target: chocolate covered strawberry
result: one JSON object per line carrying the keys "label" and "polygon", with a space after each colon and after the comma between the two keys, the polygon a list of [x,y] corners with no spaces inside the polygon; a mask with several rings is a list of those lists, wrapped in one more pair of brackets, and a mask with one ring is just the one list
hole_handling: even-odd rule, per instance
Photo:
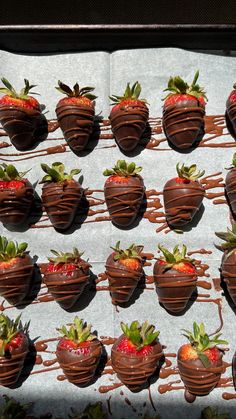
{"label": "chocolate covered strawberry", "polygon": [[224,368],[222,358],[224,352],[216,345],[227,344],[227,341],[219,339],[221,333],[216,334],[215,336],[211,337],[205,332],[205,328],[202,322],[199,326],[195,321],[193,324],[193,332],[184,329],[184,336],[187,337],[190,343],[182,345],[179,349],[177,357],[179,373],[188,393],[194,396],[203,396],[209,394],[217,384],[221,375],[225,370],[225,366]]}
{"label": "chocolate covered strawberry", "polygon": [[34,190],[31,184],[25,176],[26,172],[18,172],[14,166],[10,164],[8,165],[3,162],[0,166],[0,220],[3,224],[16,226],[24,223],[29,215],[33,203],[34,197]]}
{"label": "chocolate covered strawberry", "polygon": [[74,152],[78,152],[82,150],[86,147],[94,126],[94,118],[95,114],[94,103],[96,96],[90,93],[95,89],[92,87],[88,87],[80,88],[77,82],[72,89],[60,81],[59,80],[57,90],[66,96],[59,101],[56,107],[56,112],[59,125],[69,146]]}
{"label": "chocolate covered strawberry", "polygon": [[18,305],[26,296],[30,288],[34,267],[33,261],[27,251],[27,243],[20,243],[19,246],[17,242],[9,241],[5,236],[0,236],[0,295],[12,305]]}
{"label": "chocolate covered strawberry", "polygon": [[59,252],[52,250],[54,257],[48,258],[49,262],[44,270],[44,281],[47,286],[49,291],[52,296],[59,304],[62,308],[67,309],[71,308],[75,303],[83,292],[85,287],[88,283],[90,274],[89,269],[91,265],[80,257],[84,253],[80,253],[77,248],[73,248],[73,252]]}
{"label": "chocolate covered strawberry", "polygon": [[114,95],[110,97],[113,106],[109,118],[111,122],[111,129],[120,148],[125,151],[131,151],[137,146],[144,131],[149,117],[149,111],[145,99],[139,99],[141,91],[141,83],[135,82],[131,88],[129,82],[123,95],[124,96],[118,96]]}
{"label": "chocolate covered strawberry", "polygon": [[230,94],[226,102],[226,118],[227,116],[230,122],[234,135],[236,135],[236,82],[233,86],[233,90],[234,89]]}
{"label": "chocolate covered strawberry", "polygon": [[118,241],[114,247],[110,247],[113,249],[113,253],[109,255],[109,256],[106,262],[106,274],[108,278],[109,283],[109,287],[112,299],[112,304],[117,304],[124,303],[129,301],[134,291],[137,286],[139,281],[143,274],[143,260],[141,254],[144,246],[138,246],[134,244],[131,244],[130,247],[124,250],[120,248],[120,242]]}
{"label": "chocolate covered strawberry", "polygon": [[82,196],[82,189],[80,184],[74,180],[73,176],[81,172],[79,169],[72,169],[69,175],[65,171],[64,163],[56,162],[50,167],[46,164],[40,164],[46,174],[40,182],[44,184],[42,190],[42,199],[43,205],[54,228],[60,230],[64,230],[70,227],[73,222],[79,204]]}
{"label": "chocolate covered strawberry", "polygon": [[127,386],[130,390],[135,392],[141,390],[142,386],[146,384],[148,380],[154,373],[158,367],[160,358],[163,356],[162,347],[158,339],[159,333],[161,332],[156,331],[154,326],[147,321],[140,325],[138,321],[133,321],[130,326],[122,322],[121,323],[121,327],[123,334],[117,339],[112,348],[111,353],[111,358],[112,366],[121,382]]}
{"label": "chocolate covered strawberry", "polygon": [[224,241],[221,245],[217,245],[216,247],[224,252],[221,263],[221,269],[222,279],[226,286],[229,294],[234,304],[236,305],[236,224],[234,224],[231,231],[228,227],[226,232],[216,232],[215,235]]}
{"label": "chocolate covered strawberry", "polygon": [[234,153],[232,161],[232,166],[230,167],[225,180],[225,190],[230,209],[234,217],[236,217],[236,153]]}
{"label": "chocolate covered strawberry", "polygon": [[163,128],[168,139],[176,148],[182,149],[186,149],[191,147],[195,144],[204,128],[204,121],[206,97],[204,89],[197,84],[197,82],[199,75],[199,71],[197,71],[194,77],[192,84],[190,85],[178,76],[169,78],[168,87],[163,91],[167,91],[170,93],[164,98],[163,117]]}
{"label": "chocolate covered strawberry", "polygon": [[167,181],[164,187],[163,192],[165,211],[167,221],[170,226],[180,226],[190,223],[200,208],[205,193],[204,189],[198,180],[206,172],[202,171],[197,172],[197,166],[194,164],[188,167],[183,164],[180,168],[178,163],[176,167],[178,176]]}
{"label": "chocolate covered strawberry", "polygon": [[64,326],[57,330],[63,335],[57,346],[56,355],[59,363],[63,371],[69,382],[79,385],[86,385],[91,381],[95,374],[101,355],[102,349],[102,345],[95,335],[91,333],[91,325],[88,325],[76,316],[73,322],[68,329]]}
{"label": "chocolate covered strawberry", "polygon": [[142,178],[138,173],[143,169],[140,167],[136,167],[135,163],[128,163],[123,160],[118,160],[114,168],[112,169],[107,169],[103,172],[104,176],[109,176],[105,183],[104,191],[107,207],[113,223],[120,227],[130,226],[136,218],[139,212],[143,200],[145,189]]}
{"label": "chocolate covered strawberry", "polygon": [[27,334],[28,324],[23,327],[21,320],[19,315],[16,320],[12,320],[7,316],[3,314],[0,314],[0,385],[8,387],[16,383],[22,370],[25,359],[28,352],[28,348],[29,344]]}
{"label": "chocolate covered strawberry", "polygon": [[174,247],[172,253],[162,246],[160,244],[158,247],[164,255],[158,258],[154,266],[154,280],[156,287],[156,291],[158,295],[159,301],[170,313],[179,313],[184,310],[192,294],[196,289],[197,275],[196,268],[194,264],[194,260],[186,256],[187,248],[184,244],[180,252],[178,245]]}
{"label": "chocolate covered strawberry", "polygon": [[[5,87],[0,87],[0,93],[5,94],[0,100],[0,121],[3,127],[10,139],[12,143],[16,148],[18,150],[26,150],[34,146],[38,140],[36,132],[40,122],[41,111],[39,103],[35,98],[29,95],[30,90],[36,86],[34,85],[30,85],[28,80],[24,79],[25,85],[18,94],[6,78],[2,78],[1,80]],[[36,94],[35,92],[30,94]]]}

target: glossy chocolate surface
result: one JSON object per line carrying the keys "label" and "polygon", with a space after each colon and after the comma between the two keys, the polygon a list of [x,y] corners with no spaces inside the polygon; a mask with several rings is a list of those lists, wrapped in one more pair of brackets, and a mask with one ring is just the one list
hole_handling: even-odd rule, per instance
{"label": "glossy chocolate surface", "polygon": [[187,149],[193,146],[198,138],[201,131],[204,127],[204,118],[205,112],[204,108],[200,105],[197,99],[195,100],[188,100],[164,107],[163,114],[163,128],[168,139],[174,146],[180,149]]}
{"label": "glossy chocolate surface", "polygon": [[111,111],[109,118],[111,122],[111,128],[117,142],[120,148],[125,151],[131,151],[137,146],[144,131],[148,120],[149,112],[147,106],[133,106],[129,105],[127,106],[121,107],[115,111]]}
{"label": "glossy chocolate surface", "polygon": [[111,354],[111,360],[112,366],[118,377],[124,385],[125,384],[131,391],[136,392],[141,390],[142,386],[146,384],[149,378],[154,374],[158,367],[160,358],[163,356],[162,347],[158,340],[153,346],[151,353],[145,356],[136,356],[118,351],[117,347],[124,335],[121,335],[112,347]]}
{"label": "glossy chocolate surface", "polygon": [[94,113],[95,115],[94,107],[87,106],[82,104],[80,105],[61,105],[57,106],[56,111],[58,122],[66,140],[72,151],[78,152],[84,149],[86,146],[90,136],[93,130],[94,122]]}
{"label": "glossy chocolate surface", "polygon": [[229,253],[225,252],[222,259],[221,270],[223,280],[227,287],[227,289],[232,300],[235,305],[236,305],[236,250]]}
{"label": "glossy chocolate surface", "polygon": [[198,181],[189,181],[188,183],[178,182],[174,179],[167,181],[164,187],[163,194],[166,217],[167,221],[170,225],[177,226],[188,224],[199,210],[205,193],[204,189]]}
{"label": "glossy chocolate surface", "polygon": [[227,174],[226,176],[225,183],[225,188],[229,204],[230,204],[230,207],[234,216],[236,216],[236,168],[232,168]]}
{"label": "glossy chocolate surface", "polygon": [[123,227],[131,225],[136,218],[139,212],[142,202],[145,190],[142,177],[138,175],[134,176],[130,176],[128,185],[124,183],[125,184],[111,182],[109,183],[105,183],[104,192],[106,202],[109,213],[114,224]]}
{"label": "glossy chocolate surface", "polygon": [[226,371],[222,361],[223,352],[221,352],[220,357],[216,364],[207,368],[203,366],[202,362],[198,359],[194,360],[182,361],[179,358],[179,352],[178,355],[178,365],[179,371],[181,378],[184,383],[187,390],[192,394],[198,396],[203,396],[209,394],[215,387],[219,381],[222,373]]}
{"label": "glossy chocolate surface", "polygon": [[65,181],[61,182],[48,182],[43,186],[42,191],[42,198],[43,204],[53,226],[60,230],[64,230],[68,228],[72,223],[74,219],[82,194],[82,190],[80,184],[75,181]]}
{"label": "glossy chocolate surface", "polygon": [[67,309],[71,308],[75,303],[83,292],[85,287],[89,281],[89,264],[81,259],[81,265],[77,267],[77,269],[71,272],[70,271],[70,275],[66,275],[66,273],[54,272],[49,272],[45,271],[44,276],[44,282],[47,286],[50,293],[55,300],[62,308]]}
{"label": "glossy chocolate surface", "polygon": [[17,348],[12,348],[10,353],[0,357],[0,385],[8,387],[16,383],[17,382],[21,372],[24,364],[25,358],[28,352],[28,339],[25,334],[21,346]]}
{"label": "glossy chocolate surface", "polygon": [[24,257],[19,257],[14,264],[7,268],[3,269],[0,268],[0,295],[5,299],[12,305],[17,305],[26,297],[30,287],[34,267],[33,262],[31,258],[28,254],[24,254]]}
{"label": "glossy chocolate surface", "polygon": [[11,189],[11,188],[0,189],[0,220],[3,224],[10,225],[18,225],[24,223],[28,216],[30,212],[33,203],[34,197],[34,191],[31,183],[25,179],[23,187]]}
{"label": "glossy chocolate surface", "polygon": [[56,354],[58,361],[68,381],[74,384],[79,385],[85,385],[89,383],[93,378],[101,356],[102,350],[102,345],[98,339],[94,339],[89,346],[89,354],[78,354],[74,351],[68,351],[64,349],[57,349]]}
{"label": "glossy chocolate surface", "polygon": [[196,289],[197,276],[195,275],[182,273],[173,268],[165,270],[165,265],[158,264],[158,260],[154,267],[154,280],[159,301],[170,312],[174,313],[178,313],[182,312],[185,308],[192,294]]}
{"label": "glossy chocolate surface", "polygon": [[11,106],[0,106],[0,121],[3,127],[10,139],[13,144],[17,150],[23,151],[33,147],[37,143],[38,139],[36,133],[37,130],[40,124],[40,120],[41,112],[37,110],[33,110],[29,109]]}
{"label": "glossy chocolate surface", "polygon": [[120,262],[119,260],[115,261],[113,257],[114,254],[111,254],[108,258],[106,262],[106,274],[108,278],[109,284],[109,288],[111,295],[112,299],[112,303],[115,304],[124,303],[129,301],[143,273],[142,264],[140,264],[140,269],[136,270],[129,269]]}

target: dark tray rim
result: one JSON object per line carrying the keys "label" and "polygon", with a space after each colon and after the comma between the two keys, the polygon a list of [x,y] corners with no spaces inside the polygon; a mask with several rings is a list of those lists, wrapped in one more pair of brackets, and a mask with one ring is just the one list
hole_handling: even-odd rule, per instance
{"label": "dark tray rim", "polygon": [[117,24],[113,25],[97,24],[89,24],[82,25],[72,24],[64,25],[56,24],[51,25],[4,25],[0,26],[0,49],[20,53],[45,53],[90,51],[94,50],[113,51],[119,49],[137,48],[174,47],[190,49],[217,50],[226,50],[228,51],[236,49],[236,25],[219,24],[215,25],[171,24],[149,24]]}

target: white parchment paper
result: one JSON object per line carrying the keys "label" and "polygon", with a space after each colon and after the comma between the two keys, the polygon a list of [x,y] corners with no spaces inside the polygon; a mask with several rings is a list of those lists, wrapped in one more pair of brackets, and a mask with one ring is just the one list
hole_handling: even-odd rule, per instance
{"label": "white parchment paper", "polygon": [[[96,87],[96,113],[107,119],[110,111],[108,95],[122,95],[128,81],[132,83],[138,80],[142,86],[142,96],[150,103],[150,117],[161,117],[163,91],[171,75],[179,75],[191,83],[196,69],[200,71],[199,84],[205,86],[209,100],[206,109],[207,115],[224,115],[225,103],[236,77],[236,58],[169,48],[119,51],[111,54],[103,52],[51,55],[18,55],[0,51],[0,75],[8,78],[17,89],[21,88],[23,79],[28,78],[31,83],[39,85],[36,89],[41,95],[40,102],[46,105],[45,116],[49,119],[55,118],[55,106],[60,97],[54,86],[61,80],[71,86],[77,81],[83,86],[90,85]],[[143,218],[137,226],[126,231],[118,229],[109,221],[85,223],[69,234],[59,234],[52,228],[32,229],[22,232],[8,231],[0,224],[0,232],[11,239],[28,242],[31,255],[36,255],[39,262],[46,262],[52,248],[59,250],[69,251],[75,246],[84,251],[84,257],[89,259],[94,275],[104,272],[104,264],[112,246],[119,240],[124,248],[134,242],[144,245],[144,251],[157,255],[157,244],[161,243],[169,248],[185,243],[189,250],[204,248],[213,252],[208,255],[194,255],[209,266],[210,281],[219,275],[221,254],[213,245],[218,241],[213,231],[223,231],[229,224],[229,213],[227,205],[214,205],[212,200],[204,199],[204,209],[198,223],[180,235],[174,233],[156,232],[157,225]],[[29,174],[30,181],[36,184],[36,191],[41,196],[41,187],[37,182],[43,177],[40,162],[51,164],[55,161],[63,161],[68,171],[74,168],[81,168],[84,179],[83,188],[103,189],[104,182],[103,169],[112,167],[118,159],[124,158],[143,167],[142,175],[147,190],[154,189],[161,192],[166,181],[175,175],[175,166],[179,161],[188,164],[195,163],[209,175],[221,171],[223,179],[232,159],[235,143],[225,128],[223,135],[214,142],[230,142],[230,147],[199,147],[189,153],[180,153],[171,149],[167,143],[156,149],[144,149],[129,156],[124,156],[113,140],[99,140],[95,148],[80,158],[69,150],[65,153],[40,156],[39,150],[65,142],[59,129],[48,135],[48,139],[37,147],[35,158],[23,160],[13,146],[1,149],[0,161],[14,160],[19,171],[32,168]],[[67,313],[54,302],[31,304],[21,310],[13,308],[7,309],[6,314],[14,317],[21,311],[23,321],[30,321],[30,338],[46,339],[57,336],[56,328],[71,321],[77,314],[92,324],[99,336],[120,336],[120,321],[149,320],[160,330],[160,342],[167,347],[166,352],[176,352],[185,339],[181,334],[181,328],[191,329],[193,321],[205,321],[208,333],[214,332],[219,325],[218,307],[214,302],[195,302],[183,316],[171,316],[159,305],[155,291],[146,289],[130,307],[117,310],[112,306],[109,291],[98,291],[87,307],[83,305],[77,313]],[[114,375],[103,375],[92,385],[82,389],[74,386],[66,381],[60,382],[56,378],[60,371],[52,370],[41,374],[30,375],[19,388],[12,390],[0,389],[1,394],[8,394],[22,401],[35,401],[35,412],[42,413],[49,410],[55,414],[66,418],[71,406],[82,410],[88,402],[101,400],[107,408],[106,400],[111,396],[110,403],[113,418],[135,418],[147,411],[154,415],[147,390],[133,395],[125,386],[101,395],[97,388],[102,385],[109,385],[118,381]],[[199,418],[201,409],[208,405],[218,406],[223,411],[229,411],[235,418],[236,412],[234,400],[226,401],[221,397],[224,391],[234,392],[234,388],[216,388],[209,396],[198,398],[191,406],[185,401],[183,389],[159,394],[158,385],[181,379],[176,374],[164,380],[159,379],[151,385],[152,397],[157,410],[163,419],[176,418]],[[222,298],[224,326],[221,334],[230,344],[224,360],[231,361],[236,346],[235,313],[221,292],[216,292],[213,286],[209,292],[199,289],[199,293],[209,293],[211,298]],[[151,275],[155,260],[150,267],[145,267],[146,274]],[[52,358],[51,354],[42,353],[43,360]],[[44,369],[43,365],[35,365],[33,371]],[[231,371],[229,367],[224,376],[231,377]],[[55,350],[56,342],[50,344],[50,349]],[[130,400],[131,406],[125,402],[125,396]],[[164,138],[163,134],[157,135],[152,138]],[[1,141],[9,141],[8,137],[1,137]],[[97,197],[103,199],[102,192]],[[106,346],[108,354],[111,347]],[[173,366],[177,361],[173,358]]]}

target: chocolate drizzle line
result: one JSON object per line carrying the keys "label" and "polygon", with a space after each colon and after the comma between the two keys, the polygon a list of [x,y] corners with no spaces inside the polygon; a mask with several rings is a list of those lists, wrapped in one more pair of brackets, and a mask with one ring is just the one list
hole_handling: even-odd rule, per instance
{"label": "chocolate drizzle line", "polygon": [[[221,137],[230,135],[227,130],[224,115],[209,115],[205,117],[205,137],[199,142],[199,147],[210,147],[214,148],[225,147],[227,148],[232,147],[236,147],[236,141],[224,141],[220,142],[215,140],[221,139]],[[157,117],[158,118],[149,118],[149,123],[151,130],[151,138],[147,144],[144,131],[143,137],[140,141],[140,145],[150,150],[156,151],[173,150],[167,145],[167,141],[165,137],[158,139],[153,136],[162,134],[161,122],[161,118]],[[15,156],[19,161],[43,156],[49,154],[56,154],[70,151],[71,150],[66,150],[67,144],[62,144],[55,147],[49,147],[42,150],[35,150],[31,152],[21,153],[12,153],[8,154],[4,153],[0,153],[0,157],[5,161],[16,161],[10,158]],[[98,138],[102,141],[114,140],[113,134],[104,134],[104,131],[111,130],[109,121],[105,120],[100,123],[100,128],[101,133]],[[54,119],[48,121],[48,129],[49,133],[58,130],[58,125]],[[115,147],[115,143],[104,147],[97,147],[97,149]],[[61,138],[48,138],[47,141],[63,140]],[[2,142],[2,148],[10,146],[8,142]],[[3,136],[7,134],[1,129],[0,135]],[[164,143],[166,143],[166,148],[159,148]]]}
{"label": "chocolate drizzle line", "polygon": [[20,347],[12,349],[10,356],[0,356],[0,385],[8,387],[16,383],[22,370],[26,356],[28,352],[28,339],[26,335],[24,335]]}
{"label": "chocolate drizzle line", "polygon": [[[163,231],[167,234],[171,231],[166,221],[165,212],[162,210],[163,206],[159,197],[159,196],[163,195],[163,191],[158,191],[154,189],[150,189],[145,192],[147,200],[147,206],[146,210],[143,215],[143,218],[148,220],[150,223],[159,224],[161,225],[156,230],[157,233]],[[86,224],[89,223],[110,221],[111,217],[109,216],[108,211],[106,207],[104,197],[104,193],[103,189],[86,189],[84,192],[86,198],[88,202],[89,208],[88,214],[86,220],[82,223]],[[206,177],[201,180],[204,189],[208,190],[219,187],[223,187],[222,182],[222,177],[218,177],[220,172],[217,172]],[[35,224],[31,225],[31,228],[53,228],[49,221],[47,225],[46,223],[48,219],[44,212],[40,220]],[[205,196],[210,199],[214,198],[207,192]],[[76,217],[74,223],[77,223]]]}
{"label": "chocolate drizzle line", "polygon": [[[43,284],[41,284],[41,288],[39,293],[35,300],[24,300],[25,303],[37,304],[40,303],[45,303],[53,301],[54,299],[47,289],[47,287]],[[99,273],[95,282],[96,284],[96,291],[105,291],[110,292],[110,285],[98,285],[102,282],[108,279],[107,273],[103,272]],[[195,260],[196,268],[198,277],[204,277],[208,278],[210,275],[206,272],[209,268],[208,264],[204,264],[199,260]],[[154,277],[151,275],[145,275],[145,284],[137,284],[138,288],[147,290],[148,291],[153,291],[155,288],[146,286],[154,283]],[[196,282],[196,286],[207,290],[211,289],[211,283],[207,281],[198,279]],[[147,257],[147,260],[151,261],[156,259],[152,253],[141,253],[142,258]],[[0,311],[11,309],[14,305],[5,305],[3,301],[0,305]],[[44,274],[46,263],[39,263],[38,265],[43,275]],[[67,300],[59,294],[59,299],[62,303]],[[199,298],[201,296],[207,299],[209,295],[202,294],[198,294]],[[217,304],[219,304],[218,300],[212,300]],[[104,343],[108,344],[106,341],[106,337],[104,337],[105,341]],[[201,249],[204,254],[205,249]],[[194,253],[199,251],[193,251]],[[151,262],[148,263],[151,265]]]}
{"label": "chocolate drizzle line", "polygon": [[26,178],[23,185],[17,189],[0,189],[0,220],[3,224],[18,225],[24,222],[28,216],[33,203],[34,195],[34,191],[32,186]]}
{"label": "chocolate drizzle line", "polygon": [[56,111],[58,122],[61,128],[67,142],[71,149],[75,152],[83,150],[87,144],[89,137],[92,132],[94,123],[94,108],[89,106],[84,105],[61,105],[57,106]]}
{"label": "chocolate drizzle line", "polygon": [[118,304],[123,303],[129,301],[143,273],[142,271],[142,267],[140,264],[140,269],[137,270],[129,269],[119,262],[113,259],[113,253],[108,258],[106,262],[106,270],[105,275],[107,276],[109,283],[109,290],[111,294],[113,304]]}
{"label": "chocolate drizzle line", "polygon": [[114,111],[111,111],[110,117],[111,124],[111,128],[117,142],[121,149],[128,151],[133,150],[137,145],[145,128],[148,118],[149,113],[146,104],[142,106],[134,106],[136,107],[128,106],[123,107],[125,108],[120,108]]}
{"label": "chocolate drizzle line", "polygon": [[204,118],[205,112],[204,108],[200,106],[195,99],[184,103],[180,105],[176,104],[164,107],[163,114],[163,127],[170,142],[176,147],[182,149],[189,148],[194,145],[195,142],[198,138],[201,128],[204,124]]}
{"label": "chocolate drizzle line", "polygon": [[69,352],[63,349],[57,349],[56,354],[59,363],[65,375],[69,382],[79,385],[83,385],[89,383],[92,379],[95,373],[97,367],[100,360],[102,347],[100,341],[96,339],[91,341],[89,347],[89,353],[85,355],[81,354],[77,354],[72,352]]}
{"label": "chocolate drizzle line", "polygon": [[118,345],[123,336],[122,334],[115,343],[112,348],[111,353],[112,366],[121,382],[127,386],[130,390],[134,392],[139,391],[142,386],[147,383],[148,380],[153,374],[156,370],[160,359],[163,355],[162,348],[159,342],[157,340],[156,344],[152,346],[152,352],[147,355],[143,356],[133,357],[117,350]]}
{"label": "chocolate drizzle line", "polygon": [[31,280],[33,273],[34,266],[31,257],[27,254],[26,254],[13,264],[13,265],[6,269],[1,269],[0,274],[0,295],[10,303],[10,304],[15,305],[19,304],[26,296],[30,287]]}
{"label": "chocolate drizzle line", "polygon": [[[58,341],[61,338],[55,337],[42,340],[35,343],[36,353],[40,352],[52,354],[53,358],[48,360],[43,361],[41,355],[37,355],[37,359],[39,356],[39,360],[36,364],[43,364],[45,368],[32,371],[31,374],[44,373],[59,369],[59,366],[51,367],[58,361],[55,357],[55,350],[48,350],[48,344]],[[160,369],[159,378],[162,380],[167,378],[172,375],[179,375],[179,370],[177,366],[172,364],[172,358],[176,360],[176,353],[172,352],[164,352],[164,362]],[[158,393],[163,394],[170,391],[185,390],[185,387],[181,384],[181,380],[177,378],[177,380],[158,385]],[[120,382],[116,382],[109,385],[101,385],[98,389],[100,393],[106,393],[125,385]],[[232,377],[221,377],[216,386],[219,388],[233,387]],[[105,375],[114,375],[115,372],[111,366],[111,362],[110,357],[108,357],[105,366],[105,368],[102,374]],[[102,344],[111,345],[118,339],[110,336],[101,336],[99,339]],[[223,362],[220,368],[225,371],[227,368],[231,368],[232,364],[231,363]],[[235,397],[231,397],[230,393],[223,393],[222,397],[227,400]],[[66,380],[66,375],[61,374],[56,378],[60,381]],[[192,402],[191,394],[185,391],[185,396]],[[221,299],[212,300],[218,305]],[[119,395],[123,396],[125,392],[121,391]],[[152,404],[151,399],[149,399],[151,404]],[[208,301],[206,298],[204,302]],[[221,329],[218,328],[217,331]]]}

